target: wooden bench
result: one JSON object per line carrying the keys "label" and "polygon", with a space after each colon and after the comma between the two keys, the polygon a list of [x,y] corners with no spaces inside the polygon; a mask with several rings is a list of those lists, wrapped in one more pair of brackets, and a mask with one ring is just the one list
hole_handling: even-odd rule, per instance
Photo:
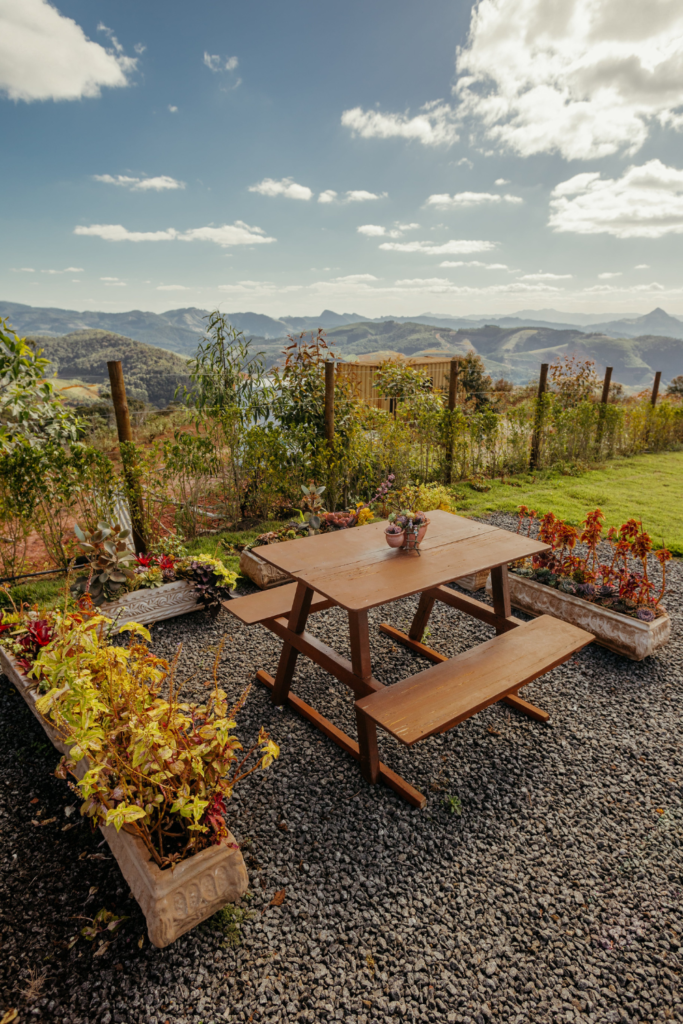
{"label": "wooden bench", "polygon": [[517,692],[520,688],[564,662],[594,639],[593,634],[547,615],[543,615],[442,663],[356,701],[356,708],[408,747],[436,733],[444,732],[488,706]]}
{"label": "wooden bench", "polygon": [[[269,590],[221,602],[224,608],[246,625],[251,625],[265,622],[269,620],[289,615],[292,608],[297,587],[297,583],[292,583]],[[310,609],[310,613],[321,611],[333,606],[333,602],[315,592]]]}

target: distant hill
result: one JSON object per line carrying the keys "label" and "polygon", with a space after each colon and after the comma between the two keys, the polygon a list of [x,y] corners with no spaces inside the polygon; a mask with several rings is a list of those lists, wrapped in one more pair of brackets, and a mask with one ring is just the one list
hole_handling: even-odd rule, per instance
{"label": "distant hill", "polygon": [[[459,354],[472,349],[483,357],[490,373],[523,383],[538,375],[540,364],[565,354],[594,359],[600,372],[608,365],[614,366],[614,379],[632,387],[644,387],[651,383],[655,370],[662,370],[665,382],[683,371],[683,322],[658,308],[644,316],[582,326],[542,319],[561,314],[552,309],[533,311],[540,319],[519,316],[482,318],[435,316],[363,318],[356,314],[325,311],[318,317],[272,317],[250,312],[225,314],[235,327],[252,340],[254,352],[263,352],[267,368],[280,361],[287,334],[324,328],[342,358],[351,359],[377,351],[393,351],[412,356],[424,354]],[[158,349],[192,355],[206,328],[206,311],[193,307],[166,311],[160,314],[137,311],[116,314],[36,308],[15,303],[0,303],[0,316],[7,316],[20,334],[42,337],[45,346],[50,336],[77,338],[93,332],[129,342],[133,339]],[[78,372],[66,372],[66,349],[61,349],[60,376],[79,376]],[[584,321],[595,314],[578,314]],[[141,375],[139,385],[147,387]],[[131,357],[130,373],[135,362]]]}
{"label": "distant hill", "polygon": [[630,318],[592,324],[591,330],[602,333],[622,337],[640,337],[646,335],[664,336],[683,339],[683,321],[666,313],[663,309],[657,308],[646,315]]}
{"label": "distant hill", "polygon": [[607,364],[614,368],[613,379],[630,387],[646,387],[651,384],[656,370],[661,370],[665,382],[683,371],[683,339],[647,335],[634,338],[614,338],[598,332],[585,333],[575,328],[561,330],[545,327],[503,327],[493,324],[455,329],[397,321],[365,322],[327,331],[327,338],[345,359],[356,359],[369,353],[392,351],[411,356],[443,354],[445,358],[471,350],[480,355],[493,377],[504,376],[518,385],[538,376],[541,362],[550,362],[565,355],[595,360],[597,371],[602,374]]}
{"label": "distant hill", "polygon": [[[54,375],[62,379],[77,380],[87,384],[108,384],[107,361],[121,360],[128,395],[153,404],[158,407],[164,407],[173,400],[176,387],[180,384],[190,385],[186,360],[175,354],[104,330],[86,330],[71,333],[60,337],[36,335],[32,337],[35,347],[43,350],[43,355],[51,361]],[[78,398],[78,391],[71,393],[71,397]]]}

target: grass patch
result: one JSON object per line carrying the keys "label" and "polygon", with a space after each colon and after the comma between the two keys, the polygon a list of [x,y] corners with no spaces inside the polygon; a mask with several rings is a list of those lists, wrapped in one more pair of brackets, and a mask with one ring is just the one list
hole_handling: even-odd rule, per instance
{"label": "grass patch", "polygon": [[196,538],[185,545],[189,554],[196,556],[209,555],[220,559],[228,569],[238,572],[240,556],[237,545],[240,549],[263,533],[280,529],[284,525],[282,521],[266,521],[249,530],[237,531],[227,530],[215,535]]}
{"label": "grass patch", "polygon": [[455,488],[465,499],[457,502],[458,512],[471,515],[483,515],[496,511],[516,513],[520,503],[534,508],[541,514],[551,510],[561,518],[575,525],[580,524],[589,510],[600,507],[605,514],[607,525],[619,525],[631,517],[641,520],[656,546],[666,545],[675,556],[683,557],[683,504],[680,498],[683,469],[683,452],[667,452],[659,454],[649,454],[614,460],[578,476],[564,476],[556,472],[546,472],[509,478],[510,482],[490,481],[491,489],[485,493],[478,493],[462,482]]}
{"label": "grass patch", "polygon": [[[58,606],[63,606],[65,597],[65,576],[54,579],[29,581],[10,588],[10,596],[18,607],[22,602],[30,606],[36,604],[40,607],[48,609]],[[0,608],[11,608],[12,602],[6,592],[0,590]]]}
{"label": "grass patch", "polygon": [[252,912],[240,908],[229,903],[214,914],[207,923],[211,929],[221,932],[225,938],[225,945],[234,949],[241,945],[241,924],[252,916]]}

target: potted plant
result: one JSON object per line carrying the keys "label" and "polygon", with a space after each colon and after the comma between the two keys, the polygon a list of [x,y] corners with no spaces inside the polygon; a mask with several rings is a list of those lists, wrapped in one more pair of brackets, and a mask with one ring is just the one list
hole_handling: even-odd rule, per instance
{"label": "potted plant", "polygon": [[77,524],[74,529],[77,543],[86,559],[87,574],[80,577],[72,586],[72,594],[77,597],[87,593],[102,613],[116,618],[119,623],[134,621],[148,624],[202,608],[215,617],[220,610],[222,601],[227,599],[236,586],[237,574],[227,569],[221,561],[206,555],[190,556],[180,552],[176,543],[154,554],[135,555],[126,546],[130,531],[121,529],[118,523],[100,522],[94,532],[83,531]]}
{"label": "potted plant", "polygon": [[[668,641],[671,630],[670,619],[662,603],[666,588],[666,566],[671,557],[670,552],[663,548],[653,552],[662,569],[662,583],[657,587],[648,576],[648,555],[652,550],[652,541],[640,522],[632,518],[618,528],[612,527],[603,537],[604,515],[599,508],[586,515],[581,532],[549,512],[540,519],[539,539],[550,545],[550,551],[511,566],[509,577],[511,601],[514,607],[534,615],[550,614],[593,632],[598,643],[633,660],[642,660]],[[537,513],[520,505],[518,533],[528,519],[527,534]],[[598,546],[605,540],[610,546],[610,557],[606,561]],[[584,546],[582,555],[576,550],[579,543]]]}
{"label": "potted plant", "polygon": [[419,546],[425,535],[429,524],[429,520],[424,512],[405,509],[397,513],[391,513],[389,517],[389,524],[385,530],[385,536],[387,543],[390,547],[419,551]]}
{"label": "potted plant", "polygon": [[[22,608],[0,622],[0,662],[63,755],[55,774],[64,780],[71,774],[76,781],[71,784],[83,799],[80,812],[100,827],[146,917],[151,941],[160,948],[244,893],[249,881],[240,851],[223,818],[235,786],[249,773],[269,766],[280,750],[263,730],[246,754],[234,733],[236,715],[246,699],[249,686],[231,708],[217,680],[218,652],[214,666],[212,691],[204,705],[182,701],[172,667],[148,651],[149,632],[140,624],[128,623],[115,629],[131,633],[127,648],[111,644],[113,624],[83,599],[77,613],[50,612],[38,620]],[[52,634],[33,657],[16,661],[17,648],[26,654],[27,646],[22,641],[37,620]]]}

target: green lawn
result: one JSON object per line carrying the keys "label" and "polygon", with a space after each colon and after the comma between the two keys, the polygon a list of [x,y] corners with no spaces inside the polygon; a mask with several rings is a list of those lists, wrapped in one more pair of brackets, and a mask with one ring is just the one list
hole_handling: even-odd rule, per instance
{"label": "green lawn", "polygon": [[491,481],[491,491],[478,493],[465,484],[456,485],[455,489],[462,498],[457,504],[458,510],[466,514],[482,515],[494,511],[516,512],[521,503],[542,513],[550,510],[572,524],[580,524],[587,512],[599,506],[606,515],[606,525],[619,525],[630,517],[641,520],[657,546],[666,545],[676,556],[683,557],[683,452],[666,452],[661,454],[643,455],[609,461],[603,468],[591,470],[579,476],[567,476],[545,473],[510,478],[510,483]]}

